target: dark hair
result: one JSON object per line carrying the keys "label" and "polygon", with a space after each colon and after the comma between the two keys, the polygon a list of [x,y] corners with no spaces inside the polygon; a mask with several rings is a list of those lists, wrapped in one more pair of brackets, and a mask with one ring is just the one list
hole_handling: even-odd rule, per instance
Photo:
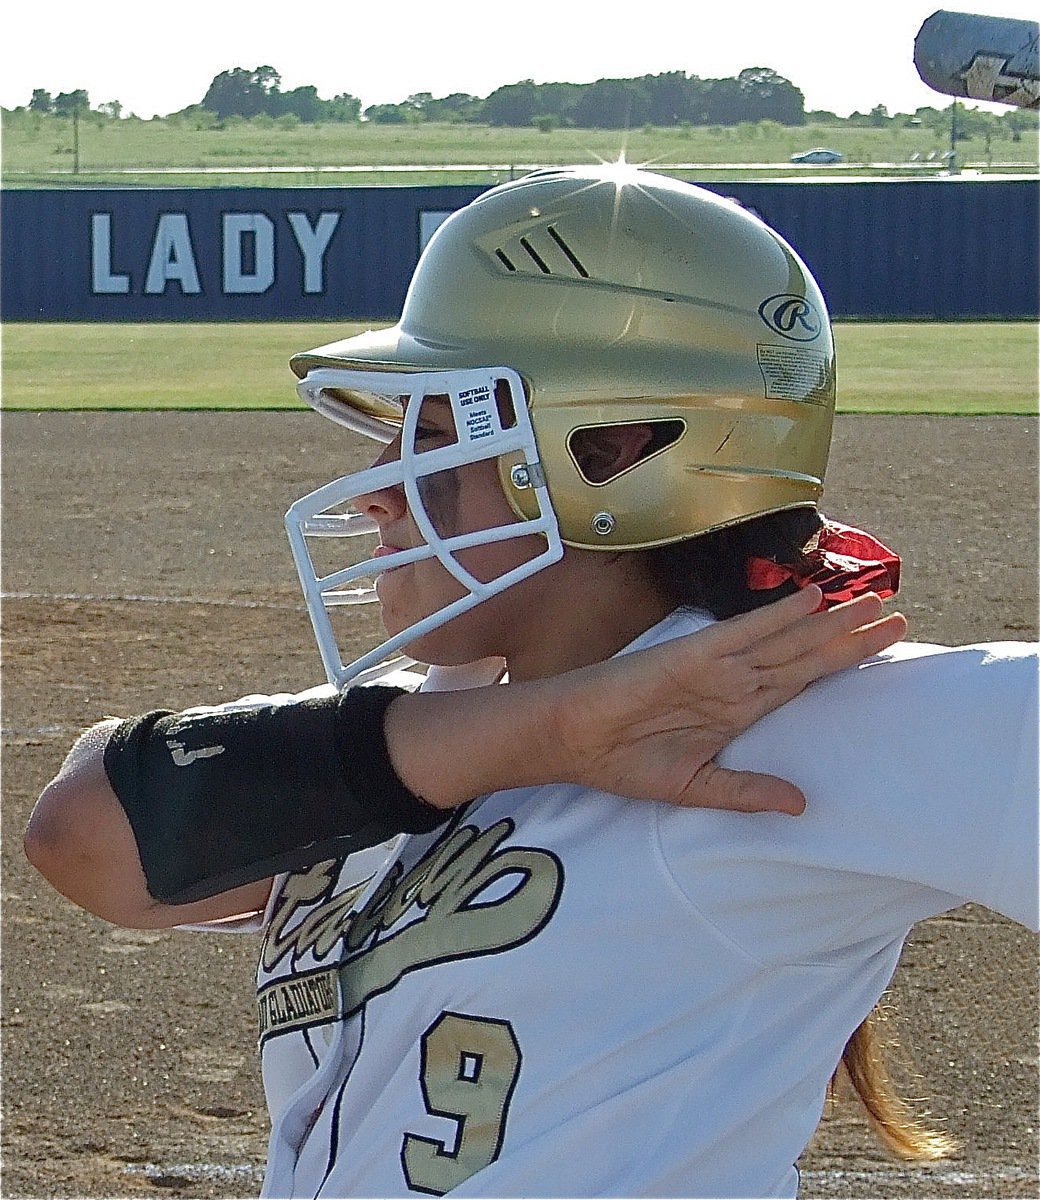
{"label": "dark hair", "polygon": [[647,551],[645,560],[652,579],[673,597],[677,605],[706,610],[719,620],[755,609],[794,592],[797,586],[788,581],[775,589],[751,590],[747,580],[747,562],[750,557],[759,557],[797,568],[807,566],[805,548],[824,523],[816,509],[803,507],[764,515],[676,543]]}

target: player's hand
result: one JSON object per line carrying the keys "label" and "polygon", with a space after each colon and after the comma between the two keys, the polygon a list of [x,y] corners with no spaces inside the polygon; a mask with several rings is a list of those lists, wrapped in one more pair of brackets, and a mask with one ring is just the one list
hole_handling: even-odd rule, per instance
{"label": "player's hand", "polygon": [[724,769],[713,761],[715,755],[746,728],[821,677],[852,666],[900,640],[906,634],[906,619],[898,613],[882,618],[882,602],[873,593],[817,613],[822,593],[811,585],[792,596],[742,616],[716,623],[700,632],[558,677],[561,696],[553,712],[560,772],[571,781],[632,798],[664,800],[678,805],[800,814],[806,798],[793,784],[770,776]]}

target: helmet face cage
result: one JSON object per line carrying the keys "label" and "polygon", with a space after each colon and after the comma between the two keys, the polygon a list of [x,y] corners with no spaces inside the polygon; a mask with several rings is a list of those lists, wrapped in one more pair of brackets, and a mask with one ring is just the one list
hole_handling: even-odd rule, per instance
{"label": "helmet face cage", "polygon": [[[311,407],[350,429],[387,444],[400,436],[399,458],[340,478],[296,501],[285,516],[286,529],[327,677],[339,689],[379,673],[382,665],[409,643],[558,560],[564,554],[558,524],[545,485],[521,380],[510,368],[482,368],[435,372],[366,371],[347,368],[316,368],[299,383],[298,392]],[[427,559],[436,559],[464,590],[465,595],[413,623],[346,665],[331,619],[331,609],[378,600],[373,586],[364,582],[380,572]],[[465,531],[438,529],[425,492],[431,477],[478,461],[495,460],[509,454],[513,475],[527,490],[536,515],[484,529]],[[350,506],[360,496],[392,487],[402,487],[410,516],[422,540],[419,545],[379,555],[379,528],[374,519]],[[524,563],[487,582],[477,579],[457,558],[461,550],[533,534],[542,536],[546,547]],[[416,435],[424,400],[434,396],[448,399],[456,441],[428,449],[417,448]],[[329,539],[368,537],[370,544],[352,542],[346,557],[358,559],[327,573],[318,567],[308,539],[321,539],[327,552]],[[337,399],[337,393],[370,398],[367,406]],[[403,409],[403,417],[374,416],[384,414]]]}

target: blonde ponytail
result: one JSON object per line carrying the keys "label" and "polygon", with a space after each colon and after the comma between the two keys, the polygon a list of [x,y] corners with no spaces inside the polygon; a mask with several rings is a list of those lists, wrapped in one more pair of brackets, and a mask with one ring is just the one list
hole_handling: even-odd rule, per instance
{"label": "blonde ponytail", "polygon": [[843,1052],[841,1063],[831,1080],[830,1093],[833,1098],[839,1076],[843,1072],[851,1083],[865,1109],[874,1132],[890,1151],[902,1158],[920,1161],[932,1161],[946,1157],[957,1149],[957,1143],[947,1135],[926,1125],[899,1091],[889,1072],[886,1052],[889,1042],[885,1032],[885,1012],[879,1004],[851,1036]]}

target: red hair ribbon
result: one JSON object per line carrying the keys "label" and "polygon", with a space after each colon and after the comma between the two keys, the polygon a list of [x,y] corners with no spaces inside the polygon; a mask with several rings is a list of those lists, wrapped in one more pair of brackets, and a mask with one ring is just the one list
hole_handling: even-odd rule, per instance
{"label": "red hair ribbon", "polygon": [[762,557],[750,557],[746,565],[746,578],[750,590],[770,590],[790,581],[800,588],[814,583],[821,587],[824,595],[820,610],[834,606],[871,590],[884,599],[893,596],[899,587],[900,557],[866,532],[827,520],[804,553],[808,562],[804,566],[790,567]]}

